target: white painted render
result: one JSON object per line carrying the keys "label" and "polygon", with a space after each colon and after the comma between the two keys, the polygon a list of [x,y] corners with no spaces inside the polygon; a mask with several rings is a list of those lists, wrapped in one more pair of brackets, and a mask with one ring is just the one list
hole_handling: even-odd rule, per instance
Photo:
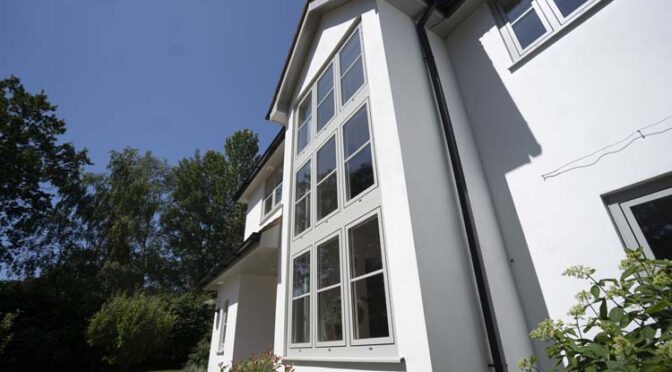
{"label": "white painted render", "polygon": [[266,225],[282,215],[282,205],[267,216],[262,216],[263,210],[263,200],[265,192],[264,185],[262,181],[251,193],[247,205],[244,239],[247,239],[250,235],[263,229]]}
{"label": "white painted render", "polygon": [[227,323],[226,336],[224,346],[224,353],[218,352],[220,334],[216,322],[216,315],[213,315],[213,323],[208,368],[208,372],[220,372],[219,364],[230,365],[234,354],[234,343],[229,341],[235,337],[237,327],[238,305],[238,301],[240,286],[240,277],[237,276],[219,285],[217,291],[217,309],[222,308],[227,300],[229,302]]}

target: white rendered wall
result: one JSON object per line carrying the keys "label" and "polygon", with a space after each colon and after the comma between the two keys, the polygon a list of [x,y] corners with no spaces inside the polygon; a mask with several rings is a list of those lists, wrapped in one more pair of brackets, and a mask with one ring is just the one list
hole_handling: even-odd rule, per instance
{"label": "white rendered wall", "polygon": [[530,323],[544,317],[564,318],[569,307],[575,303],[574,294],[586,286],[582,282],[562,277],[561,272],[570,265],[583,264],[597,267],[599,276],[614,276],[623,253],[621,244],[601,198],[606,193],[672,171],[672,132],[645,139],[616,154],[607,156],[596,164],[544,181],[540,175],[625,137],[640,127],[653,123],[672,114],[672,46],[670,42],[672,2],[664,0],[603,2],[604,6],[525,63],[511,70],[512,63],[488,5],[483,4],[447,38],[445,44],[485,174],[520,296]]}
{"label": "white rendered wall", "polygon": [[[268,223],[274,220],[278,217],[282,215],[282,207],[280,207],[267,216],[262,218],[263,208],[264,187],[265,183],[264,180],[257,182],[258,186],[253,191],[248,201],[245,224],[244,241],[252,234],[259,231]],[[288,200],[284,198],[284,189],[283,192],[283,200]]]}
{"label": "white rendered wall", "polygon": [[238,361],[248,358],[253,354],[259,354],[273,349],[274,320],[276,285],[278,279],[274,276],[267,276],[248,274],[242,274],[240,281],[240,291],[235,342],[235,347],[233,353],[233,360]]}
{"label": "white rendered wall", "polygon": [[208,372],[220,372],[219,363],[230,366],[234,354],[234,337],[236,333],[236,327],[238,311],[238,301],[240,286],[240,282],[239,277],[235,277],[218,287],[217,294],[217,308],[221,308],[228,299],[229,303],[226,334],[224,346],[224,351],[221,355],[217,353],[219,344],[219,329],[216,328],[215,318],[213,315],[213,320],[212,335],[210,345],[210,353],[208,365]]}

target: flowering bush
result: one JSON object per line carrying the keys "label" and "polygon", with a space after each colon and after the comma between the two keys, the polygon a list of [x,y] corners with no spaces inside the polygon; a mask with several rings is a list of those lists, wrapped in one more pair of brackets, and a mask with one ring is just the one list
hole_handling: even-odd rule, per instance
{"label": "flowering bush", "polygon": [[[655,372],[672,370],[672,261],[647,259],[639,249],[627,252],[627,258],[622,261],[620,267],[622,273],[619,279],[595,279],[595,269],[583,266],[577,266],[567,269],[562,275],[588,281],[592,287],[587,291],[581,291],[576,296],[578,303],[569,310],[568,315],[574,320],[566,324],[561,321],[546,320],[530,333],[530,337],[553,343],[546,350],[549,355],[563,371],[634,371]],[[536,357],[521,359],[517,367],[527,372],[536,370]]]}
{"label": "flowering bush", "polygon": [[[246,360],[239,362],[234,362],[228,372],[293,372],[294,368],[290,365],[286,365],[281,362],[280,358],[269,351],[258,355],[254,355]],[[224,372],[228,366],[221,363],[219,365],[221,372]]]}

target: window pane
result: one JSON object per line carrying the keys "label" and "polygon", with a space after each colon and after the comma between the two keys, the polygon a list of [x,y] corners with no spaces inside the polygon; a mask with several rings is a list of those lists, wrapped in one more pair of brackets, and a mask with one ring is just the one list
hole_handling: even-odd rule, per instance
{"label": "window pane", "polygon": [[334,285],[340,282],[340,256],[339,241],[338,237],[336,237],[319,246],[317,251],[318,289]]}
{"label": "window pane", "polygon": [[341,80],[341,95],[343,103],[347,102],[358,89],[362,86],[364,82],[364,78],[362,61],[360,58],[355,64],[346,74]]}
{"label": "window pane", "polygon": [[333,91],[328,94],[327,98],[318,106],[317,113],[317,131],[323,128],[329,120],[333,117],[334,113],[334,104]]}
{"label": "window pane", "polygon": [[671,195],[636,205],[630,208],[649,246],[657,259],[672,259],[672,195]]}
{"label": "window pane", "polygon": [[374,178],[372,160],[370,146],[367,146],[345,163],[345,171],[347,179],[346,188],[348,200],[356,196],[374,184]]}
{"label": "window pane", "polygon": [[383,273],[355,281],[352,285],[353,318],[354,330],[354,339],[360,339],[384,337],[389,336],[386,297],[384,283]]}
{"label": "window pane", "polygon": [[329,141],[318,150],[317,155],[317,182],[321,181],[324,177],[328,175],[336,166],[336,160],[335,137],[332,137]]}
{"label": "window pane", "polygon": [[309,192],[311,187],[311,162],[309,161],[301,168],[300,168],[296,175],[296,192],[295,196],[297,200],[302,196]]}
{"label": "window pane", "polygon": [[357,30],[339,53],[339,57],[341,76],[343,76],[343,74],[361,54],[360,42],[359,35],[359,31]]}
{"label": "window pane", "polygon": [[318,81],[317,86],[317,103],[321,102],[324,97],[328,94],[333,87],[333,69],[331,65],[330,65],[323,75]]}
{"label": "window pane", "polygon": [[298,136],[297,143],[297,154],[301,152],[308,144],[310,140],[310,127],[309,123],[305,123],[299,130],[297,136]]}
{"label": "window pane", "polygon": [[306,197],[297,203],[295,207],[295,235],[297,235],[304,231],[310,227],[310,196],[306,196]]}
{"label": "window pane", "polygon": [[512,26],[514,32],[522,48],[526,48],[540,37],[545,34],[546,30],[539,17],[536,12],[533,10],[526,14],[515,23]]}
{"label": "window pane", "polygon": [[293,272],[293,297],[299,296],[309,292],[310,290],[310,253],[308,252],[294,259]]}
{"label": "window pane", "polygon": [[303,123],[310,117],[312,112],[311,101],[311,95],[310,92],[304,101],[301,105],[299,109],[299,123]]}
{"label": "window pane", "polygon": [[333,341],[342,340],[343,336],[342,328],[341,299],[341,287],[339,286],[334,288],[318,293],[318,332],[319,336],[318,340],[323,342],[328,341]]}
{"label": "window pane", "polygon": [[351,155],[365,143],[369,140],[368,119],[366,106],[363,106],[344,126],[344,149],[345,159]]}
{"label": "window pane", "polygon": [[317,221],[328,215],[332,212],[337,209],[338,205],[337,180],[336,173],[334,173],[317,186]]}
{"label": "window pane", "polygon": [[578,8],[588,0],[554,0],[556,5],[563,16],[566,17],[572,13]]}
{"label": "window pane", "polygon": [[513,0],[507,2],[503,0],[503,7],[507,17],[510,22],[514,22],[528,10],[532,7],[532,0]]}
{"label": "window pane", "polygon": [[353,279],[362,275],[382,269],[382,258],[378,222],[378,218],[374,216],[370,219],[356,226],[349,231],[349,240],[351,263],[351,273]]}
{"label": "window pane", "polygon": [[269,212],[273,209],[273,194],[269,194],[264,201],[264,214],[265,214]]}
{"label": "window pane", "polygon": [[292,301],[292,343],[305,343],[310,342],[310,296],[306,296]]}
{"label": "window pane", "polygon": [[275,196],[274,204],[277,205],[281,202],[282,198],[282,183],[281,183],[275,188],[274,192],[275,194],[274,198]]}

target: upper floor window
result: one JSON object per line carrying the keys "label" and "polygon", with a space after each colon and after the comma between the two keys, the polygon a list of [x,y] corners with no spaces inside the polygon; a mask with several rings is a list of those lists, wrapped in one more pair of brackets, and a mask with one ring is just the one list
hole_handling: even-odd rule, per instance
{"label": "upper floor window", "polygon": [[226,336],[226,332],[228,319],[228,314],[229,302],[230,301],[226,300],[222,308],[218,310],[217,315],[218,334],[217,349],[218,353],[224,353],[224,348]]}
{"label": "upper floor window", "polygon": [[661,179],[646,183],[613,196],[608,197],[607,203],[614,222],[626,247],[633,249],[641,247],[648,256],[660,259],[672,259],[672,175]]}
{"label": "upper floor window", "polygon": [[503,25],[502,34],[512,57],[516,60],[528,53],[552,34],[565,27],[567,23],[582,13],[599,0],[499,0],[495,5],[501,17]]}
{"label": "upper floor window", "polygon": [[265,185],[265,196],[263,202],[263,217],[266,217],[272,212],[279,206],[281,205],[282,191],[282,175],[281,173],[274,176],[268,178]]}
{"label": "upper floor window", "polygon": [[341,100],[342,104],[348,101],[354,94],[364,83],[364,72],[363,68],[360,35],[357,29],[344,46],[339,55],[340,76],[341,94]]}

